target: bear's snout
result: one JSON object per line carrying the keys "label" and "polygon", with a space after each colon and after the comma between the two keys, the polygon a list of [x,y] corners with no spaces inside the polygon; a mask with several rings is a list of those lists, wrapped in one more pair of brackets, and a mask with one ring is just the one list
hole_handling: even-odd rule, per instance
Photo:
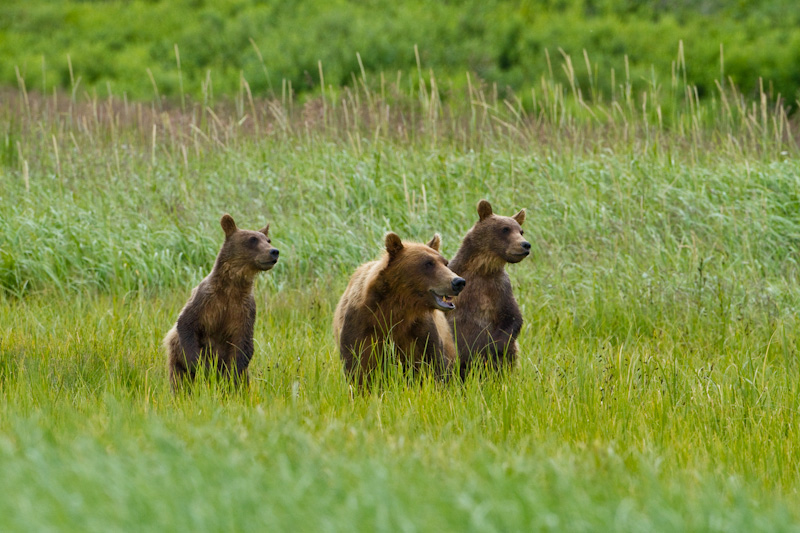
{"label": "bear's snout", "polygon": [[277,263],[280,253],[278,249],[274,248],[271,248],[267,251],[265,251],[256,258],[255,260],[257,267],[262,270],[270,270]]}
{"label": "bear's snout", "polygon": [[466,284],[465,278],[457,277],[452,280],[451,285],[453,291],[456,295],[460,293],[464,288]]}
{"label": "bear's snout", "polygon": [[521,240],[516,244],[511,246],[508,250],[511,256],[516,258],[521,259],[527,256],[531,253],[531,243],[525,240]]}

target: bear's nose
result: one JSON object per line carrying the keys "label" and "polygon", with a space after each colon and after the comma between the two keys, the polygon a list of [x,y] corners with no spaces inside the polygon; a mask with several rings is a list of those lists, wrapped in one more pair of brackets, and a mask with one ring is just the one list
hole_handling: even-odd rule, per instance
{"label": "bear's nose", "polygon": [[530,242],[524,241],[521,244],[522,248],[526,250],[530,250],[531,246]]}
{"label": "bear's nose", "polygon": [[464,288],[466,283],[465,279],[461,278],[462,277],[457,277],[451,281],[451,286],[453,290],[456,294],[460,293]]}
{"label": "bear's nose", "polygon": [[271,248],[270,255],[273,257],[277,259],[279,255],[279,250],[275,248],[273,248],[272,250]]}

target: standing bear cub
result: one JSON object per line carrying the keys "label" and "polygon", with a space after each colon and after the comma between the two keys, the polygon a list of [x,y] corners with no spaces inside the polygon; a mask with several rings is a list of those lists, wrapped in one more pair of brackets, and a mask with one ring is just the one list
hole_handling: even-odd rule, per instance
{"label": "standing bear cub", "polygon": [[385,253],[381,259],[364,264],[355,271],[335,310],[333,327],[346,375],[355,384],[369,386],[371,377],[382,363],[393,364],[383,356],[396,357],[405,369],[432,369],[435,375],[441,377],[457,363],[457,355],[447,320],[442,312],[455,309],[451,299],[464,288],[466,282],[447,267],[447,262],[439,252],[441,239],[437,233],[428,244],[402,242],[399,236],[389,232],[385,238]]}
{"label": "standing bear cub", "polygon": [[504,367],[513,368],[517,355],[516,340],[523,322],[521,313],[513,294],[509,277],[505,270],[506,263],[518,263],[529,255],[531,246],[523,237],[521,226],[525,218],[525,209],[521,210],[512,217],[493,215],[491,203],[481,199],[477,208],[479,219],[465,236],[458,251],[450,263],[450,268],[467,281],[466,289],[455,299],[456,309],[450,318],[459,355],[461,377],[465,379],[471,365],[475,363],[497,370]]}
{"label": "standing bear cub", "polygon": [[225,214],[220,222],[226,238],[220,250],[211,273],[194,288],[190,298],[180,313],[177,322],[164,338],[164,345],[167,352],[170,380],[174,391],[184,382],[193,380],[197,369],[201,365],[214,367],[222,374],[232,375],[237,383],[247,382],[247,369],[254,352],[253,335],[256,312],[256,305],[252,290],[255,276],[258,272],[272,269],[278,260],[279,251],[270,244],[269,225],[258,231],[239,230],[230,214]]}

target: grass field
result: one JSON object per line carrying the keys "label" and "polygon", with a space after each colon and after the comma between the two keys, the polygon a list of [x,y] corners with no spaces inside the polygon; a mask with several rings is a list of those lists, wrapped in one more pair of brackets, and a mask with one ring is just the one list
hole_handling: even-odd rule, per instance
{"label": "grass field", "polygon": [[[121,101],[4,92],[0,134],[0,530],[118,531],[145,530],[456,531],[800,531],[800,404],[798,307],[800,300],[800,184],[796,126],[765,99],[753,103],[727,91],[704,103],[679,90],[663,123],[657,96],[628,95],[604,106],[587,104],[567,87],[544,86],[534,115],[479,90],[444,102],[427,78],[413,94],[387,86],[395,100],[362,87],[299,105],[234,97],[226,108],[189,104],[185,111]],[[355,266],[378,255],[385,230],[419,242],[440,231],[445,255],[452,257],[484,197],[505,215],[527,207],[525,229],[535,253],[509,270],[524,315],[519,368],[508,376],[456,384],[390,382],[379,394],[350,395],[329,329],[333,308]],[[250,390],[232,395],[211,379],[200,383],[192,396],[171,396],[160,341],[194,286],[210,269],[223,235],[217,220],[227,210],[247,229],[269,223],[282,261],[256,284],[258,315]]]}
{"label": "grass field", "polygon": [[[581,82],[587,100],[610,102],[620,80],[627,74],[637,91],[666,85],[684,58],[693,83],[701,96],[714,94],[718,82],[734,81],[748,96],[757,95],[761,79],[773,96],[780,94],[791,103],[800,98],[800,78],[794,65],[800,63],[800,17],[795,0],[464,0],[434,3],[423,0],[353,2],[348,0],[299,0],[292,2],[269,0],[104,0],[4,0],[0,5],[0,85],[16,86],[22,77],[27,87],[49,93],[54,89],[107,96],[110,92],[136,99],[180,101],[186,95],[211,99],[236,92],[245,80],[253,93],[264,97],[284,94],[289,85],[298,94],[317,96],[330,87],[358,86],[361,71],[375,79],[384,73],[391,81],[402,71],[404,85],[413,86],[417,66],[435,71],[442,88],[464,88],[464,71],[504,92],[509,88],[523,97],[543,77],[555,77],[564,83],[573,75]],[[572,73],[560,69],[562,52],[573,57]]]}

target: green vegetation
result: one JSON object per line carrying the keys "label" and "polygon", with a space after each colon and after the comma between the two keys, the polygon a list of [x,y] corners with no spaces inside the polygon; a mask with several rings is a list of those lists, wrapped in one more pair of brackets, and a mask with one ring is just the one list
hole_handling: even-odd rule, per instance
{"label": "green vegetation", "polygon": [[[290,86],[296,93],[320,92],[320,62],[326,84],[336,88],[356,83],[354,77],[365,71],[374,81],[381,72],[392,81],[398,72],[434,69],[445,88],[462,88],[466,71],[487,83],[524,93],[544,76],[566,81],[567,74],[560,69],[561,50],[575,59],[574,71],[586,99],[610,99],[623,77],[633,80],[635,91],[667,85],[683,57],[690,58],[688,72],[702,97],[716,92],[716,84],[731,80],[751,97],[758,92],[760,77],[773,96],[779,94],[794,107],[800,85],[800,18],[794,0],[699,1],[673,0],[622,1],[618,0],[467,0],[458,2],[309,0],[297,2],[264,2],[252,0],[87,1],[8,0],[0,8],[0,83],[17,85],[17,67],[29,87],[50,92],[52,86],[107,96],[107,91],[137,99],[159,96],[203,99],[236,92],[245,79],[254,95],[282,95]],[[414,84],[414,76],[404,82]]]}
{"label": "green vegetation", "polygon": [[[0,530],[190,530],[679,531],[798,531],[800,466],[798,326],[800,217],[796,126],[765,92],[754,103],[728,84],[703,101],[678,72],[666,90],[633,91],[627,78],[612,103],[592,102],[556,78],[547,78],[531,93],[529,108],[475,83],[444,96],[431,73],[373,89],[365,80],[305,101],[251,98],[245,90],[234,93],[224,106],[136,104],[123,98],[4,92],[0,116],[0,487]],[[520,337],[521,364],[514,374],[487,380],[473,375],[465,385],[391,379],[380,393],[353,396],[345,383],[330,329],[333,308],[355,266],[378,255],[385,230],[419,241],[441,232],[445,256],[453,255],[483,196],[501,213],[527,207],[526,234],[536,251],[510,271],[526,322]],[[251,388],[232,395],[210,377],[189,396],[171,396],[160,342],[194,285],[209,271],[222,238],[218,217],[228,210],[244,228],[268,222],[282,261],[255,286],[259,308]]]}

